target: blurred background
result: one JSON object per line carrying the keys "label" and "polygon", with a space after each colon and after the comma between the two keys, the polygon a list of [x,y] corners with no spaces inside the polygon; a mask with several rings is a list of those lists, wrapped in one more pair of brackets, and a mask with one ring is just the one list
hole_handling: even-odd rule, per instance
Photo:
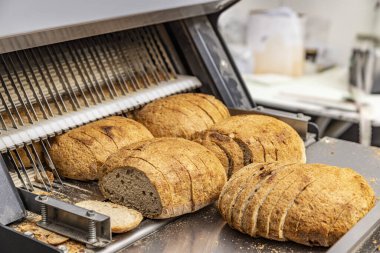
{"label": "blurred background", "polygon": [[261,106],[292,111],[310,115],[319,126],[321,135],[349,140],[368,145],[380,146],[380,52],[379,47],[380,25],[380,1],[373,0],[242,0],[222,14],[218,25],[255,102]]}

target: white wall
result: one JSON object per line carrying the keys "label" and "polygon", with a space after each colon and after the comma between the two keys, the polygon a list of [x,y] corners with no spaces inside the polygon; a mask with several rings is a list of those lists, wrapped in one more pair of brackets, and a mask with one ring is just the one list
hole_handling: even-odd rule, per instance
{"label": "white wall", "polygon": [[[355,38],[358,33],[369,33],[375,30],[379,30],[380,35],[380,25],[375,29],[373,23],[375,18],[375,0],[285,0],[281,1],[277,0],[242,0],[223,14],[219,23],[223,27],[234,22],[243,23],[246,21],[250,11],[256,9],[264,9],[278,7],[282,5],[288,6],[299,13],[309,16],[313,16],[323,18],[329,22],[330,28],[327,34],[327,39],[326,43],[328,47],[329,58],[341,65],[348,65],[352,47],[355,45]],[[235,36],[239,39],[239,34]]]}

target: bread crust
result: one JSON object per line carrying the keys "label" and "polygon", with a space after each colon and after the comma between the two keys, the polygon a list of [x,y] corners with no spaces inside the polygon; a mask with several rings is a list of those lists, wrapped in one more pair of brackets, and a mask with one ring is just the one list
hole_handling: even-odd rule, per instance
{"label": "bread crust", "polygon": [[[280,161],[285,162],[298,162],[302,163],[306,162],[305,148],[302,140],[295,130],[284,122],[268,116],[248,114],[250,115],[244,115],[232,116],[214,125],[207,130],[196,135],[196,140],[200,143],[211,140],[215,143],[217,138],[221,136],[225,138],[223,146],[234,162],[230,175],[234,173],[250,162],[255,163]],[[239,150],[235,145],[231,145],[231,139],[239,146]],[[215,138],[211,138],[213,134]]]}
{"label": "bread crust", "polygon": [[[93,210],[99,213],[109,216],[111,220],[111,227],[112,233],[124,233],[134,229],[140,224],[143,219],[143,217],[141,213],[135,210],[127,208],[123,206],[108,202],[104,202],[91,200],[85,200],[87,201],[82,201],[75,204],[75,205],[91,210]],[[123,214],[123,217],[119,216]],[[117,213],[114,211],[117,210]]]}
{"label": "bread crust", "polygon": [[135,142],[148,139],[153,138],[152,134],[142,125],[135,121],[122,117],[114,116],[112,117],[103,119],[72,130],[60,136],[56,137],[49,151],[50,156],[57,169],[61,176],[73,179],[86,181],[99,179],[99,169],[110,155],[115,152],[120,148]]}
{"label": "bread crust", "polygon": [[[107,176],[113,169],[132,167],[138,169],[140,165],[135,163],[129,158],[138,158],[150,163],[152,166],[143,170],[148,178],[155,181],[154,184],[160,197],[163,210],[169,210],[165,213],[162,213],[149,218],[158,219],[172,217],[195,211],[211,203],[217,199],[222,188],[226,181],[226,175],[222,165],[215,155],[200,144],[179,138],[158,138],[136,143],[122,149],[118,152],[112,155],[103,166],[102,173],[103,178]],[[162,175],[157,178],[150,178],[158,175],[146,173],[153,168]],[[103,187],[102,180],[100,180],[101,191],[108,197],[106,191]]]}
{"label": "bread crust", "polygon": [[318,164],[305,164],[299,163],[289,164],[282,162],[277,162],[269,165],[259,173],[252,165],[246,166],[232,176],[221,192],[218,206],[222,216],[230,226],[254,237],[259,236],[280,241],[291,240],[305,245],[316,246],[329,246],[333,244],[353,226],[374,206],[375,200],[374,192],[363,177],[350,169]]}
{"label": "bread crust", "polygon": [[191,139],[195,133],[205,130],[214,124],[229,116],[229,113],[225,113],[227,109],[221,102],[217,103],[213,103],[215,99],[212,96],[206,95],[201,96],[191,93],[181,94],[171,96],[151,102],[135,113],[136,120],[137,120],[143,124],[152,132],[155,137],[180,137],[188,139]]}

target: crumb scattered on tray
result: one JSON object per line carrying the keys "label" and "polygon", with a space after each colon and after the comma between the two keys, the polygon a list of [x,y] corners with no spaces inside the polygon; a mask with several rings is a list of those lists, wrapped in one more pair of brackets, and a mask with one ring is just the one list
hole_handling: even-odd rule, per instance
{"label": "crumb scattered on tray", "polygon": [[12,228],[22,233],[28,232],[32,234],[34,238],[48,244],[55,246],[64,246],[68,249],[68,253],[85,253],[85,246],[79,243],[68,238],[57,234],[44,229],[40,227],[35,224],[37,222],[41,219],[41,216],[28,212],[27,218],[23,221],[17,224],[12,225]]}

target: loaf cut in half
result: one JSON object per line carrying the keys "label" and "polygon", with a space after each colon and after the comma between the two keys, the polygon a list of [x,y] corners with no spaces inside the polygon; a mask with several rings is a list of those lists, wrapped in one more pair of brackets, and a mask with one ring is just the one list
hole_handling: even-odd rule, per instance
{"label": "loaf cut in half", "polygon": [[353,170],[348,168],[342,168],[321,164],[281,163],[271,163],[251,164],[243,168],[233,175],[224,187],[218,201],[218,207],[222,216],[230,226],[253,237],[262,237],[279,241],[291,241],[310,246],[331,246],[362,218],[375,205],[375,197],[374,192],[365,179]]}
{"label": "loaf cut in half", "polygon": [[229,115],[229,111],[221,101],[210,95],[195,93],[186,93],[171,96],[154,101],[146,105],[135,114],[136,120],[140,122],[148,128],[155,137],[180,137],[190,139],[194,133],[202,131],[230,116]]}
{"label": "loaf cut in half", "polygon": [[277,161],[306,163],[306,157],[304,143],[296,131],[290,126],[284,122],[269,116],[249,114],[251,115],[244,115],[232,116],[212,126],[208,129],[193,136],[193,140],[203,145],[216,154],[224,166],[229,177],[237,171],[246,165],[252,163],[273,162]]}
{"label": "loaf cut in half", "polygon": [[111,229],[113,233],[124,233],[134,229],[140,224],[143,219],[143,217],[141,213],[137,211],[118,204],[108,202],[104,202],[92,200],[87,200],[76,203],[76,205],[87,209],[92,210],[110,217],[111,225]]}
{"label": "loaf cut in half", "polygon": [[102,177],[99,182],[100,189],[104,196],[111,201],[140,211],[145,217],[159,219],[173,217],[188,213],[193,212],[217,200],[221,190],[226,181],[226,176],[223,166],[215,155],[200,144],[180,138],[163,137],[140,142],[125,147],[109,157],[102,168]]}
{"label": "loaf cut in half", "polygon": [[49,150],[50,157],[55,165],[57,170],[60,175],[67,178],[85,181],[90,180],[97,180],[99,176],[98,171],[109,156],[121,148],[133,143],[153,138],[152,134],[141,124],[133,120],[124,117],[116,116],[112,116],[74,129],[66,133],[56,137]]}

